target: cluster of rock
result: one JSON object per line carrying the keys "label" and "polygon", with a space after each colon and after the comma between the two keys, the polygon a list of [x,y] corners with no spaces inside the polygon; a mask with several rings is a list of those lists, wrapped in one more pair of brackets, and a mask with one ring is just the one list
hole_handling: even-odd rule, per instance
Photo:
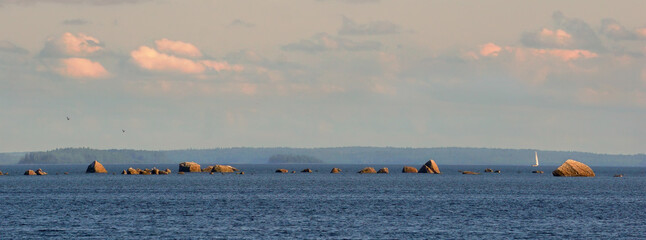
{"label": "cluster of rock", "polygon": [[216,165],[208,166],[205,168],[200,168],[202,167],[198,164],[194,162],[183,162],[179,164],[179,166],[178,173],[194,172],[198,172],[221,173],[231,173],[238,172],[241,174],[245,174],[242,172],[240,172],[240,170],[234,167],[227,165]]}
{"label": "cluster of rock", "polygon": [[501,171],[499,170],[495,170],[488,168],[487,168],[483,171],[486,173],[501,173]]}
{"label": "cluster of rock", "polygon": [[552,172],[553,176],[576,177],[594,177],[595,175],[592,169],[588,166],[575,160],[569,159],[560,166]]}
{"label": "cluster of rock", "polygon": [[25,171],[24,175],[47,175],[47,173],[41,169],[40,168],[35,171],[34,171],[30,169],[26,171]]}
{"label": "cluster of rock", "polygon": [[147,168],[142,170],[142,169],[137,168],[137,169],[130,167],[129,169],[123,170],[121,174],[126,175],[167,175],[171,173],[171,169],[160,170],[156,168],[148,169]]}

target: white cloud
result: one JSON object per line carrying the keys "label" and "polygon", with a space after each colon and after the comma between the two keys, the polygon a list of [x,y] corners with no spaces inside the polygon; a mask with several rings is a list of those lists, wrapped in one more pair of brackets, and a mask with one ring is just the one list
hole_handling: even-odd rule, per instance
{"label": "white cloud", "polygon": [[50,38],[46,41],[44,49],[41,52],[41,56],[48,57],[83,57],[97,54],[104,49],[103,46],[99,40],[91,36],[86,35],[82,33],[74,34],[67,32],[59,37],[54,37]]}

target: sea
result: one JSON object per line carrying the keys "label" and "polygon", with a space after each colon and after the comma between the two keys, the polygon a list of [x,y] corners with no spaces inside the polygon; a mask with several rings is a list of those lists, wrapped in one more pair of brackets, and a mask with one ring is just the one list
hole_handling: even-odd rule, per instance
{"label": "sea", "polygon": [[[0,176],[0,239],[288,239],[646,239],[646,168],[592,167],[596,174],[593,178],[552,177],[551,173],[557,166],[466,166],[440,165],[441,174],[401,174],[403,165],[257,164],[236,164],[245,174],[215,174],[197,173],[177,174],[178,164],[138,164],[134,165],[105,165],[109,174],[85,174],[87,165],[1,165],[0,170],[11,174]],[[174,172],[169,175],[120,175],[127,167],[170,169]],[[366,166],[390,169],[390,174],[361,174],[355,173]],[[45,176],[23,176],[25,170],[39,168],[49,173]],[[462,175],[459,170],[477,171],[481,175]],[[274,173],[279,167],[291,170],[286,174]],[[342,168],[341,174],[329,174],[333,167]],[[487,167],[502,173],[484,173]],[[313,173],[299,173],[304,168],[311,168]],[[545,174],[533,174],[531,170],[543,170]],[[614,174],[624,174],[621,179]]]}

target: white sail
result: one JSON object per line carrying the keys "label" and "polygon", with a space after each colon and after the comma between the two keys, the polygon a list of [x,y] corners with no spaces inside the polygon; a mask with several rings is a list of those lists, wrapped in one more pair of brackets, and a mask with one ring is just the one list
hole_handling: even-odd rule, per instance
{"label": "white sail", "polygon": [[534,167],[538,167],[539,166],[538,155],[537,157],[537,153],[535,150],[535,165],[532,166]]}

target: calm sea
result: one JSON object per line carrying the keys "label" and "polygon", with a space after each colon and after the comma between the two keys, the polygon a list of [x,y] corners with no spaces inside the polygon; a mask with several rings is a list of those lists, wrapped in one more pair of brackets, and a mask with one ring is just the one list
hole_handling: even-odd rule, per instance
{"label": "calm sea", "polygon": [[[355,174],[365,165],[234,165],[245,171],[245,175],[176,174],[178,165],[131,165],[140,168],[170,168],[174,174],[153,176],[109,174],[84,174],[86,165],[20,165],[0,166],[0,171],[10,172],[10,176],[0,176],[0,239],[26,238],[163,239],[225,238],[232,239],[304,239],[321,238],[346,239],[351,238],[420,239],[429,238],[452,239],[642,239],[646,238],[646,170],[642,168],[594,168],[597,178],[567,178],[551,177],[551,171],[556,167],[540,167],[546,174],[531,174],[532,167],[494,166],[502,174],[461,175],[458,170],[484,171],[485,166],[440,166],[441,175],[400,173],[403,165],[387,165],[391,174]],[[299,171],[307,167],[312,168],[315,173],[277,174],[273,170],[280,168]],[[22,176],[24,170],[40,168],[48,172],[48,176]],[[127,165],[105,165],[109,172],[120,172]],[[332,166],[343,169],[342,174],[329,174]],[[614,173],[624,173],[624,178],[613,178]],[[377,169],[385,166],[373,165]]]}

